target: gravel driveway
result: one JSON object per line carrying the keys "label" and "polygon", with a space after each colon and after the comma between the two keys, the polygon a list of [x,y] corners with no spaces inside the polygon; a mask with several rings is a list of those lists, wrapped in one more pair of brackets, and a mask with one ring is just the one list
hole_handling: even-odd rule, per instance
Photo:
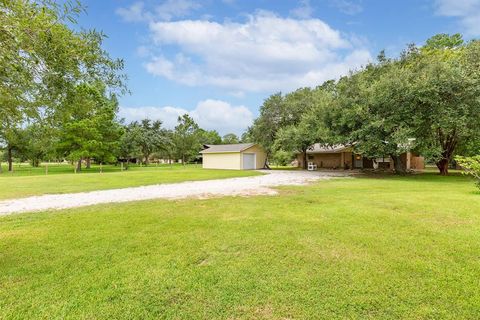
{"label": "gravel driveway", "polygon": [[272,195],[278,193],[272,187],[286,185],[302,185],[316,180],[347,176],[349,173],[338,172],[279,171],[274,170],[272,171],[262,171],[267,174],[251,177],[235,178],[165,184],[88,192],[65,194],[59,194],[36,196],[12,200],[0,201],[0,215],[6,215],[16,213],[50,210],[55,210],[92,205],[96,204],[124,202],[141,200],[158,199],[206,198],[210,197],[229,196]]}

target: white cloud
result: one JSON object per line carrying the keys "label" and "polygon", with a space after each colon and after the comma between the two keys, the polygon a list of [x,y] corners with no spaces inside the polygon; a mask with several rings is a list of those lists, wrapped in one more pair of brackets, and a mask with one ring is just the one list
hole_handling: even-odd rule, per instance
{"label": "white cloud", "polygon": [[300,6],[294,9],[290,12],[292,15],[301,19],[305,19],[310,18],[313,13],[314,10],[310,4],[310,0],[301,0],[300,2]]}
{"label": "white cloud", "polygon": [[142,22],[150,20],[151,18],[150,14],[145,11],[143,2],[134,2],[130,7],[126,8],[119,8],[116,10],[116,14],[120,16],[124,21],[129,22]]}
{"label": "white cloud", "polygon": [[315,86],[328,79],[335,78],[371,60],[369,51],[355,43],[319,19],[298,19],[280,17],[270,12],[260,11],[248,16],[247,22],[239,23],[226,21],[222,23],[200,20],[185,20],[170,22],[163,21],[151,22],[149,25],[154,45],[163,49],[168,47],[179,53],[173,56],[159,55],[144,64],[146,69],[151,74],[191,86],[209,85],[224,88],[233,91],[249,92],[253,91],[268,92],[279,90],[287,91],[303,86]]}
{"label": "white cloud", "polygon": [[343,13],[350,15],[354,15],[359,13],[363,11],[363,8],[359,1],[341,0],[331,0],[331,5],[339,10]]}
{"label": "white cloud", "polygon": [[146,10],[143,2],[135,2],[130,7],[124,8],[122,7],[117,9],[116,12],[125,22],[150,22],[156,20],[168,21],[174,18],[178,18],[187,16],[202,6],[198,2],[190,0],[165,0],[164,2],[154,7],[152,12]]}
{"label": "white cloud", "polygon": [[211,130],[214,129],[218,130],[222,134],[230,132],[238,133],[242,133],[246,128],[252,124],[253,120],[253,114],[246,106],[233,106],[224,101],[208,99],[200,102],[194,110],[189,113],[199,124],[203,128]]}
{"label": "white cloud", "polygon": [[436,0],[435,5],[436,13],[439,15],[451,17],[456,17],[460,19],[461,25],[465,28],[465,32],[469,35],[474,36],[480,35],[480,0]]}
{"label": "white cloud", "polygon": [[147,118],[155,120],[161,120],[166,128],[173,129],[177,123],[178,117],[184,114],[188,114],[193,117],[200,127],[209,130],[216,130],[223,134],[233,132],[240,135],[246,128],[252,124],[253,120],[253,114],[246,106],[233,106],[227,102],[219,100],[208,99],[199,102],[193,110],[189,111],[183,108],[169,106],[161,107],[120,107],[119,114],[121,118],[125,118],[127,122],[131,121],[140,120]]}
{"label": "white cloud", "polygon": [[159,18],[163,20],[171,20],[172,18],[183,17],[188,15],[192,12],[200,8],[201,7],[199,3],[195,1],[185,0],[167,0],[155,8],[155,11]]}
{"label": "white cloud", "polygon": [[184,114],[188,113],[188,110],[180,108],[168,106],[163,107],[146,106],[142,107],[119,107],[119,117],[124,119],[128,122],[135,121],[139,121],[144,119],[161,120],[166,128],[174,128],[177,122],[178,117]]}

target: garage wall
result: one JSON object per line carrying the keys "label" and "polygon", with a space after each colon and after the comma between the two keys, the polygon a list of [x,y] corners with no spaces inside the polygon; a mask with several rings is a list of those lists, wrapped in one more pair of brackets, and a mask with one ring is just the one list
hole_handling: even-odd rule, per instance
{"label": "garage wall", "polygon": [[[255,145],[241,152],[244,153],[255,153],[256,155],[256,169],[260,169],[264,168],[265,163],[266,159],[266,152],[260,147],[256,145]],[[242,162],[241,164],[241,168],[243,168],[243,164]],[[243,162],[243,157],[242,155],[241,160]]]}
{"label": "garage wall", "polygon": [[210,154],[206,153],[207,154],[203,154],[203,168],[210,169],[230,169],[241,170],[241,153],[215,153]]}

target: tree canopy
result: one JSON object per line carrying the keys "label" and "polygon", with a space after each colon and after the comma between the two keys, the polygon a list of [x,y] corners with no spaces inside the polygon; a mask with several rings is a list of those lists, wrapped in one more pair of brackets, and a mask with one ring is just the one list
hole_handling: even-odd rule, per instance
{"label": "tree canopy", "polygon": [[449,164],[457,153],[474,153],[480,150],[480,64],[480,40],[464,42],[460,34],[451,35],[439,34],[427,40],[424,46],[409,45],[398,58],[387,58],[382,51],[376,61],[335,81],[328,81],[314,89],[302,88],[286,95],[278,93],[266,99],[260,110],[260,114],[248,132],[248,137],[263,145],[271,156],[278,150],[305,154],[306,149],[315,142],[333,145],[340,144],[351,145],[357,152],[369,157],[391,156],[397,172],[404,172],[406,167],[401,156],[405,152],[413,150],[423,155],[429,160],[435,162],[441,174],[447,174]]}

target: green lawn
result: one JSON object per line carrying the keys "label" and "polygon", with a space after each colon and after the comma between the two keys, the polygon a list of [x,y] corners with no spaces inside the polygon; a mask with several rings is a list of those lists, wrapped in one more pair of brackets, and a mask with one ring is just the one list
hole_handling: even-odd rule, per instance
{"label": "green lawn", "polygon": [[0,200],[43,194],[77,192],[137,186],[198,180],[216,179],[257,175],[261,173],[253,171],[218,170],[201,169],[201,165],[189,165],[185,166],[179,165],[168,165],[143,167],[133,166],[127,171],[120,171],[119,167],[111,166],[104,166],[104,173],[99,173],[99,166],[94,166],[89,170],[84,170],[78,174],[72,173],[70,165],[52,165],[49,169],[49,175],[44,175],[44,168],[34,168],[24,165],[12,174],[7,172],[0,174]]}
{"label": "green lawn", "polygon": [[[47,171],[46,170],[47,164],[43,163],[38,167],[33,167],[28,163],[14,163],[14,168],[13,172],[7,172],[8,165],[4,162],[2,165],[3,172],[0,177],[23,176],[29,176],[46,175]],[[68,163],[48,163],[48,175],[65,174],[71,174],[75,173],[79,174],[94,173],[100,173],[100,166],[92,163],[91,168],[88,169],[83,166],[81,171],[75,172],[75,166]],[[135,171],[142,170],[140,171],[162,169],[169,168],[167,169],[184,168],[181,164],[176,163],[172,164],[150,164],[149,166],[132,164],[129,165],[129,171]],[[125,171],[120,165],[102,165],[102,173],[113,173]],[[188,164],[187,167],[201,167],[201,165],[194,165]]]}
{"label": "green lawn", "polygon": [[471,180],[460,176],[443,177],[426,174],[407,177],[381,176],[323,181],[310,186],[281,188],[281,196],[171,201],[150,201],[96,206],[66,211],[16,215],[0,218],[0,318],[25,319],[77,318],[86,319],[346,319],[478,319],[480,312],[480,197]]}

